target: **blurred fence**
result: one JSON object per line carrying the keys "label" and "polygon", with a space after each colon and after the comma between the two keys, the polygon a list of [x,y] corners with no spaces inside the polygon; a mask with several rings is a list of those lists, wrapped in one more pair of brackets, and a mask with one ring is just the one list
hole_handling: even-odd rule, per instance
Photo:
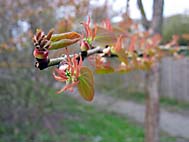
{"label": "blurred fence", "polygon": [[165,96],[179,100],[189,101],[189,59],[188,57],[182,58],[184,59],[176,60],[174,59],[169,57],[162,60],[160,72],[160,89],[161,95]]}
{"label": "blurred fence", "polygon": [[[160,68],[160,95],[166,97],[172,98],[181,101],[188,101],[189,103],[189,59],[188,57],[184,57],[186,58],[176,60],[176,59],[170,57],[166,57],[161,61]],[[145,83],[145,73],[141,71],[137,71],[135,72],[130,73],[126,75],[125,74],[124,80],[126,87],[132,91],[144,91]]]}

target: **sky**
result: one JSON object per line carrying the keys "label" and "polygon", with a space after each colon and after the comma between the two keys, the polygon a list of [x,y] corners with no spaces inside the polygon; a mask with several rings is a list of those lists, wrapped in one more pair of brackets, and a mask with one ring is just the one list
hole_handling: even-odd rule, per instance
{"label": "sky", "polygon": [[[165,17],[173,15],[178,14],[188,13],[189,15],[189,1],[187,0],[164,0],[165,4],[164,5],[164,15]],[[137,8],[136,1],[137,0],[130,0],[130,10],[131,14],[130,12],[132,18],[140,18],[140,14]],[[146,14],[149,20],[151,18],[152,14],[152,6],[153,0],[143,0],[144,8],[146,12]],[[118,5],[123,5],[123,2],[126,0],[117,0]]]}
{"label": "sky", "polygon": [[[165,17],[177,14],[183,14],[187,13],[189,16],[189,0],[164,0],[164,15]],[[125,10],[127,0],[107,0],[109,3],[113,3],[113,10],[122,12],[121,11]],[[135,19],[139,19],[140,17],[140,13],[136,4],[136,1],[138,0],[130,0],[130,14],[131,18]],[[151,19],[152,13],[152,6],[153,0],[142,0],[143,2],[143,3],[148,20],[149,19]],[[102,4],[105,0],[100,0],[98,1],[99,5],[100,3]],[[91,0],[95,3],[98,2],[95,0]]]}

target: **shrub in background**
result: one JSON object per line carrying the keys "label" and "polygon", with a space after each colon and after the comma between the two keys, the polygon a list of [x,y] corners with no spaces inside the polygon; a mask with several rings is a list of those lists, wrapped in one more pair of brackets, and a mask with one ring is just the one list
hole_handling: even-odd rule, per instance
{"label": "shrub in background", "polygon": [[163,43],[165,43],[171,40],[173,35],[179,35],[180,37],[179,41],[179,45],[188,45],[188,41],[187,40],[182,38],[181,35],[184,34],[189,33],[189,16],[187,15],[175,15],[164,19],[162,34],[163,34]]}

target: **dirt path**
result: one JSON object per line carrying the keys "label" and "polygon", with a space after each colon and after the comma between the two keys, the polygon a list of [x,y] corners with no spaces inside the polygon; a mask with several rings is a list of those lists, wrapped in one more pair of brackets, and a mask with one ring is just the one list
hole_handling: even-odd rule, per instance
{"label": "dirt path", "polygon": [[[103,108],[109,111],[111,111],[124,115],[133,119],[137,121],[138,122],[142,123],[144,122],[144,118],[145,106],[131,101],[125,101],[120,99],[114,98],[110,96],[106,95],[96,95],[94,100],[92,103],[92,105]],[[160,128],[165,132],[166,132],[172,136],[181,137],[187,139],[189,142],[189,116],[184,116],[178,113],[169,112],[162,109],[159,111],[161,112],[160,117]],[[78,96],[77,98],[80,100]]]}

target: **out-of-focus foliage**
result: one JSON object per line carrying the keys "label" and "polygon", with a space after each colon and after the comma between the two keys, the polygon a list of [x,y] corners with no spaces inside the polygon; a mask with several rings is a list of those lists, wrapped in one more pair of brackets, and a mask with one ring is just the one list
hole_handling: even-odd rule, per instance
{"label": "out-of-focus foliage", "polygon": [[[37,130],[43,120],[43,115],[48,112],[45,107],[53,105],[51,101],[46,95],[50,92],[47,88],[43,89],[45,85],[49,88],[54,85],[49,71],[38,72],[33,66],[34,62],[32,55],[33,46],[31,42],[32,37],[37,28],[42,28],[45,32],[54,27],[56,34],[65,31],[71,31],[72,28],[77,29],[80,22],[84,20],[88,13],[89,9],[89,1],[83,0],[57,0],[53,1],[45,0],[41,1],[35,0],[0,0],[0,76],[0,127],[0,141],[12,142],[15,141],[35,141],[38,136]],[[77,22],[77,26],[73,24]]]}
{"label": "out-of-focus foliage", "polygon": [[177,35],[181,36],[178,38],[180,38],[178,43],[180,44],[178,45],[188,45],[188,41],[186,39],[182,38],[182,35],[188,33],[189,33],[189,16],[185,15],[174,15],[176,16],[172,16],[164,19],[163,30],[162,29],[163,37],[163,43],[169,42],[172,38],[173,35]]}
{"label": "out-of-focus foliage", "polygon": [[[38,72],[34,67],[34,61],[32,54],[33,46],[31,42],[32,37],[37,28],[42,28],[46,33],[49,29],[54,28],[54,33],[59,33],[71,31],[73,29],[80,32],[81,27],[80,22],[85,20],[88,15],[95,15],[89,1],[85,0],[56,0],[52,1],[46,0],[41,1],[35,0],[0,0],[0,76],[0,123],[0,139],[7,142],[18,141],[35,141],[38,136],[37,130],[43,120],[43,115],[48,112],[46,105],[47,106],[54,107],[51,101],[47,96],[49,89],[53,84],[52,78],[49,69],[49,71]],[[107,17],[105,12],[103,17]],[[103,9],[105,7],[97,7]],[[57,54],[61,54],[60,50]],[[43,86],[49,86],[46,88]]]}

